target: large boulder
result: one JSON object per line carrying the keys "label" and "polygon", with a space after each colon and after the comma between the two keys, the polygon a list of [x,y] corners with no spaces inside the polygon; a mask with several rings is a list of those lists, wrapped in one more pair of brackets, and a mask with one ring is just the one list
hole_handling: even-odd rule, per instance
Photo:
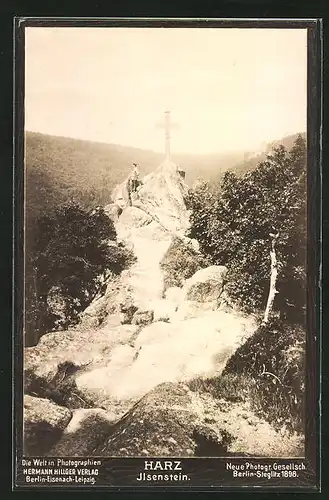
{"label": "large boulder", "polygon": [[63,431],[68,424],[72,417],[72,412],[68,409],[58,405],[47,399],[25,395],[24,398],[24,454],[30,456],[44,455],[59,439]]}
{"label": "large boulder", "polygon": [[195,444],[192,438],[193,428],[199,418],[193,405],[192,394],[185,385],[162,384],[142,398],[112,429],[111,434],[95,451],[95,455],[102,456],[194,456]]}
{"label": "large boulder", "polygon": [[151,216],[153,220],[157,222],[170,231],[182,235],[184,235],[189,227],[189,214],[185,202],[188,195],[188,187],[184,180],[181,170],[175,163],[165,160],[157,169],[146,176],[142,179],[136,193],[129,194],[129,176],[120,184],[115,187],[112,193],[112,200],[114,204],[122,209],[127,209],[130,205],[134,208],[140,209]]}
{"label": "large boulder", "polygon": [[198,270],[191,278],[187,279],[183,287],[186,299],[199,302],[207,302],[218,301],[224,289],[225,281],[225,277],[228,269],[224,266],[211,266],[206,268]]}
{"label": "large boulder", "polygon": [[77,409],[72,412],[72,418],[67,426],[64,430],[58,442],[53,446],[49,452],[49,456],[89,456],[93,455],[93,451],[104,441],[111,431],[111,427],[114,422],[114,416],[102,409],[95,408],[93,409]]}

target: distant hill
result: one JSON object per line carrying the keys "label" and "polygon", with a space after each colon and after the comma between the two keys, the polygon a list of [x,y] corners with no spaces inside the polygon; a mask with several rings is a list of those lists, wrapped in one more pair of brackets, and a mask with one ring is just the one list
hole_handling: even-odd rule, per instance
{"label": "distant hill", "polygon": [[266,159],[266,155],[275,147],[279,145],[282,145],[289,151],[292,147],[298,135],[301,135],[306,140],[306,133],[302,132],[304,133],[290,135],[278,140],[272,142],[267,144],[263,152],[256,154],[252,155],[247,153],[244,155],[249,159],[244,159],[244,160],[234,165],[233,167],[228,169],[236,173],[238,175],[242,175],[248,171],[255,169],[258,164]]}
{"label": "distant hill", "polygon": [[[131,170],[133,161],[139,163],[141,175],[147,174],[154,170],[164,159],[163,154],[131,147],[80,140],[31,132],[26,132],[26,177],[27,215],[29,220],[33,220],[38,214],[51,211],[52,208],[66,201],[76,199],[86,208],[91,208],[97,205],[107,205],[110,201],[113,187],[124,180]],[[242,151],[222,154],[206,155],[173,155],[173,160],[181,166],[186,172],[186,181],[190,186],[199,178],[215,182],[219,181],[224,172],[229,169],[241,174],[245,171],[256,166],[258,162],[265,159],[266,152],[251,158],[246,162]],[[290,148],[296,136],[290,136],[269,145],[268,150],[272,145],[280,143]]]}

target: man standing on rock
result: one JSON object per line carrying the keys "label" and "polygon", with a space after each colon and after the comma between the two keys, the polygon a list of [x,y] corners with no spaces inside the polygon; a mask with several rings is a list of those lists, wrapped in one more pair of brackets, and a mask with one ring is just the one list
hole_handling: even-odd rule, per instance
{"label": "man standing on rock", "polygon": [[137,163],[133,163],[134,168],[133,169],[131,176],[131,190],[132,192],[136,192],[139,184],[139,171]]}
{"label": "man standing on rock", "polygon": [[128,181],[128,193],[130,206],[132,203],[131,194],[136,192],[138,187],[140,183],[139,178],[139,171],[137,163],[133,163],[133,170]]}

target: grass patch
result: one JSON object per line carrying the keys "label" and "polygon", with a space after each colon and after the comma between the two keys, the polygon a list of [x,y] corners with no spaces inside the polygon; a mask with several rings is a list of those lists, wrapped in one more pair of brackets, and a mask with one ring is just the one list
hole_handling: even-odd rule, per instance
{"label": "grass patch", "polygon": [[305,331],[301,326],[286,324],[277,319],[266,325],[259,328],[233,355],[229,360],[221,376],[205,379],[198,378],[189,382],[190,389],[199,393],[207,392],[217,399],[221,398],[233,402],[243,402],[248,401],[252,410],[260,417],[272,424],[276,430],[286,427],[289,431],[304,432],[304,398],[305,378],[304,369]]}
{"label": "grass patch", "polygon": [[205,392],[211,394],[212,397],[216,399],[224,399],[231,402],[243,402],[249,399],[251,387],[253,384],[253,380],[248,377],[241,377],[240,375],[232,374],[227,374],[229,375],[203,379],[204,378],[199,377],[192,380],[188,383],[189,388],[194,392],[204,393]]}

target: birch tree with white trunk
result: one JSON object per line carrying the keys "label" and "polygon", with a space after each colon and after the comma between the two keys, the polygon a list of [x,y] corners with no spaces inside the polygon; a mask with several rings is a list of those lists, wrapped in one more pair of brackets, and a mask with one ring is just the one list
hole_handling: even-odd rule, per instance
{"label": "birch tree with white trunk", "polygon": [[271,263],[270,284],[268,298],[263,320],[262,324],[264,325],[268,323],[269,317],[272,311],[275,297],[278,292],[276,288],[277,279],[278,273],[278,266],[275,247],[276,241],[279,235],[279,233],[274,234],[270,232],[270,236],[272,239],[271,243],[270,258]]}

